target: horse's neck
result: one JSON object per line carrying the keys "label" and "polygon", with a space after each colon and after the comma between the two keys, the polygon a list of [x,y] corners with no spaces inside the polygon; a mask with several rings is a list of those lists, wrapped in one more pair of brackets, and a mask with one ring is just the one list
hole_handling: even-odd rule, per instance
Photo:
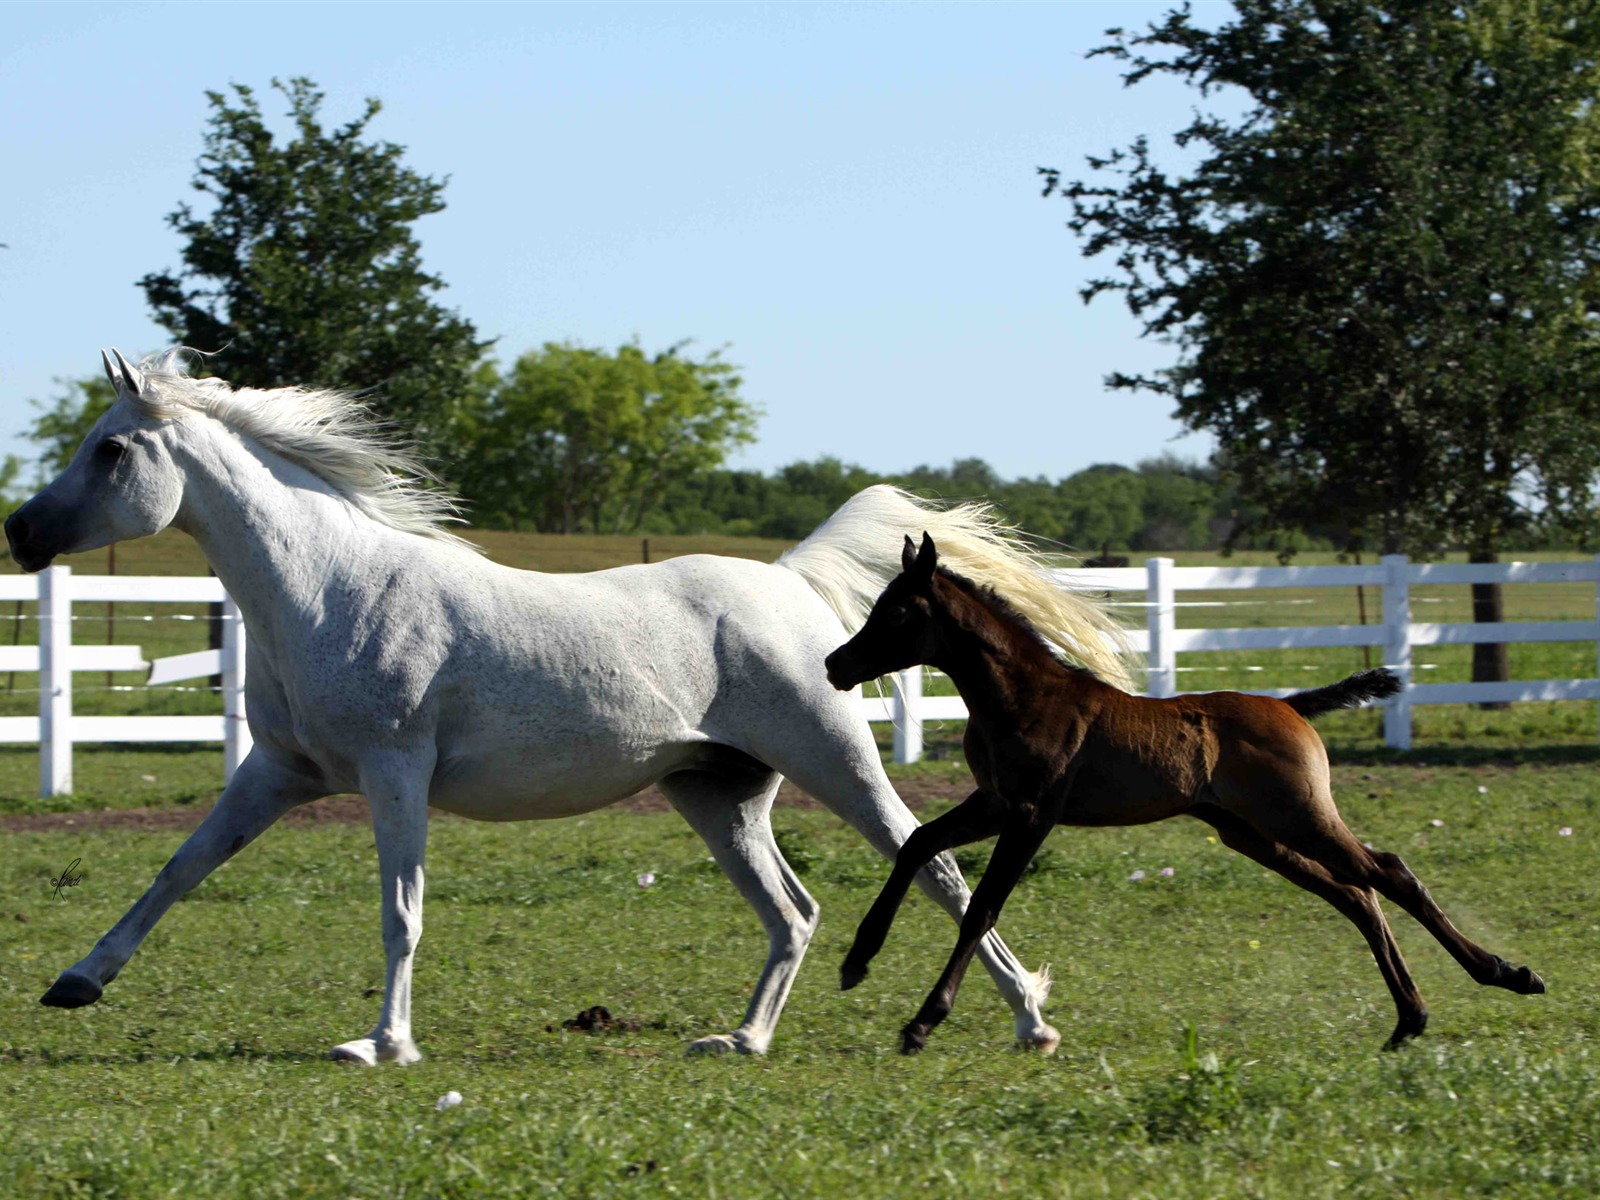
{"label": "horse's neck", "polygon": [[312,472],[243,438],[232,435],[211,419],[205,419],[178,454],[187,476],[184,499],[172,524],[194,537],[217,576],[239,605],[253,634],[270,636],[300,615],[322,611],[327,589],[342,575],[355,575],[368,555],[373,524]]}
{"label": "horse's neck", "polygon": [[1063,668],[1052,653],[1029,631],[1003,615],[995,612],[979,597],[952,583],[943,590],[944,649],[935,665],[951,679],[974,714],[1001,720],[1027,704],[1029,695],[1043,676],[1053,677]]}

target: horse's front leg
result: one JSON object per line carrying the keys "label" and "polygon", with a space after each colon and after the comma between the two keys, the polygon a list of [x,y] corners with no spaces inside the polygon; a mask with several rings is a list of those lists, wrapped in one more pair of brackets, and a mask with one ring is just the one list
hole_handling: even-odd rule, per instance
{"label": "horse's front leg", "polygon": [[1030,808],[1013,816],[1000,834],[989,863],[963,916],[957,945],[941,977],[915,1017],[902,1031],[902,1052],[909,1054],[922,1050],[929,1032],[948,1016],[964,974],[981,940],[994,928],[1004,903],[1055,823],[1054,817]]}
{"label": "horse's front leg", "polygon": [[334,1060],[373,1065],[383,1060],[407,1064],[422,1058],[412,1038],[410,996],[414,953],[421,936],[425,853],[428,820],[427,797],[433,766],[431,755],[425,763],[414,760],[362,770],[361,785],[369,803],[378,853],[382,904],[382,933],[386,959],[386,987],[379,1019],[371,1034],[336,1046],[329,1054]]}
{"label": "horse's front leg", "polygon": [[146,892],[82,960],[62,973],[41,999],[44,1005],[73,1008],[95,1003],[170,906],[204,880],[215,869],[246,846],[292,808],[322,796],[325,788],[276,761],[257,745],[242,762],[210,813],[164,866]]}
{"label": "horse's front leg", "polygon": [[841,989],[850,990],[867,976],[869,964],[881,949],[895,917],[918,871],[946,850],[993,836],[1001,827],[1006,811],[1003,801],[980,788],[952,810],[917,828],[900,847],[890,876],[858,928],[854,941],[841,966]]}

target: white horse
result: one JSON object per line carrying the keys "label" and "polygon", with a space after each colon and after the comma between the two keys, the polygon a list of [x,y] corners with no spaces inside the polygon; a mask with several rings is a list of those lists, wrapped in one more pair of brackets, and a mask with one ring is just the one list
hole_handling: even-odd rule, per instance
{"label": "white horse", "polygon": [[[360,792],[369,800],[379,861],[387,989],[375,1029],[332,1050],[333,1058],[368,1064],[419,1059],[411,1030],[410,983],[421,926],[428,805],[485,821],[545,818],[591,812],[657,783],[763,921],[771,951],[739,1028],[693,1042],[690,1051],[764,1053],[818,919],[818,906],[777,851],[768,816],[781,776],[787,776],[892,857],[918,824],[893,791],[858,707],[828,684],[822,661],[858,624],[891,576],[903,535],[931,530],[957,569],[1043,605],[1029,615],[1089,651],[1088,666],[1121,677],[1097,631],[1110,626],[1103,612],[1052,587],[981,507],[939,511],[889,487],[864,490],[775,566],[707,555],[577,575],[547,575],[497,566],[443,528],[454,502],[418,482],[419,464],[378,436],[365,409],[338,392],[234,389],[221,380],[188,378],[176,350],[135,367],[118,354],[102,355],[117,396],[60,476],[5,522],[13,557],[27,571],[43,570],[54,558],[177,527],[194,537],[242,612],[248,635],[246,701],[253,746],[209,814],[124,917],[44,994],[43,1004],[72,1008],[96,1002],[167,908],[294,807],[336,792]],[[1060,1037],[1040,1014],[1048,977],[1027,972],[993,933],[979,951],[1013,1013],[1020,1042],[1051,1051]],[[943,857],[917,877],[923,889],[959,921],[969,895],[954,862]]]}

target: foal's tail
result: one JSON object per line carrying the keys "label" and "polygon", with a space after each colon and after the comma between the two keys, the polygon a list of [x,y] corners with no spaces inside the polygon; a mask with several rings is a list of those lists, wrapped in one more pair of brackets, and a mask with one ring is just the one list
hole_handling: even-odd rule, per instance
{"label": "foal's tail", "polygon": [[974,582],[994,589],[1022,613],[1055,647],[1113,685],[1131,691],[1135,686],[1121,656],[1128,651],[1124,630],[1104,605],[1087,595],[1067,591],[1045,574],[1049,567],[987,503],[975,502],[943,507],[890,485],[876,485],[859,492],[777,563],[804,578],[853,633],[860,628],[877,597],[900,570],[903,537],[918,541],[925,531],[933,536],[942,565]]}
{"label": "foal's tail", "polygon": [[1285,698],[1285,702],[1305,719],[1313,719],[1330,711],[1358,707],[1369,701],[1389,697],[1401,691],[1404,685],[1398,675],[1388,669],[1373,669],[1356,673],[1337,683],[1320,688],[1298,693]]}

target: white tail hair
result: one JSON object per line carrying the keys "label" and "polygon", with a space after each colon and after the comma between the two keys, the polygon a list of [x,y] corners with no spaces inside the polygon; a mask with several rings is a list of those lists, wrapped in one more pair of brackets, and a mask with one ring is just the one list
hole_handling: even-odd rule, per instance
{"label": "white tail hair", "polygon": [[937,544],[941,565],[995,592],[1009,602],[1059,651],[1113,685],[1131,691],[1136,687],[1122,657],[1130,651],[1124,630],[1105,606],[1091,597],[1066,590],[1048,576],[1048,563],[983,501],[943,507],[890,485],[876,485],[857,493],[803,541],[778,559],[778,564],[799,573],[839,617],[851,634],[860,628],[879,594],[900,571],[902,538],[917,540],[927,531]]}

